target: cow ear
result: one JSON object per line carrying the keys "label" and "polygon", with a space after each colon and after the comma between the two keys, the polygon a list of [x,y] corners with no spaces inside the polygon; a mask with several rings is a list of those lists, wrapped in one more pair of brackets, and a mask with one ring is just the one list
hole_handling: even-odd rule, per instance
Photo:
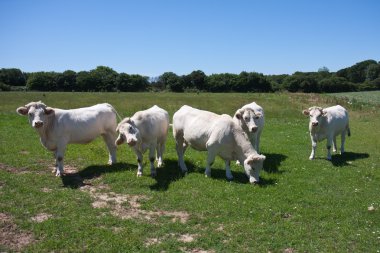
{"label": "cow ear", "polygon": [[327,116],[327,111],[324,109],[322,109],[321,112],[322,116],[325,117]]}
{"label": "cow ear", "polygon": [[267,158],[263,155],[261,155],[257,154],[259,155],[254,155],[250,156],[247,162],[247,163],[251,165],[255,162],[258,162],[263,161]]}
{"label": "cow ear", "polygon": [[46,107],[44,110],[45,114],[48,115],[52,114],[54,111],[54,109],[50,107]]}
{"label": "cow ear", "polygon": [[240,109],[238,109],[235,114],[234,116],[238,119],[240,119],[238,120],[242,119],[242,117],[243,111]]}
{"label": "cow ear", "polygon": [[307,109],[303,110],[303,114],[307,116],[311,115],[310,114],[309,110],[305,110]]}
{"label": "cow ear", "polygon": [[29,110],[27,107],[18,107],[20,108],[16,108],[18,109],[16,110],[19,115],[27,115]]}

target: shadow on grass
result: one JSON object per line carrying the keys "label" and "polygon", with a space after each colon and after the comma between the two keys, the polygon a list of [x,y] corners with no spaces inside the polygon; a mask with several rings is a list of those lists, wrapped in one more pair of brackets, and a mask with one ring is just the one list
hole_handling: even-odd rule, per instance
{"label": "shadow on grass", "polygon": [[333,154],[331,163],[332,161],[333,166],[339,167],[348,166],[350,165],[349,162],[354,161],[360,159],[364,159],[369,158],[369,154],[367,153],[360,153],[350,152],[346,152],[341,155],[340,154],[334,155]]}
{"label": "shadow on grass", "polygon": [[263,170],[267,172],[268,173],[283,173],[284,171],[279,170],[279,168],[282,162],[288,158],[286,155],[273,153],[265,153],[266,158],[264,162]]}
{"label": "shadow on grass", "polygon": [[[156,182],[152,185],[150,187],[151,190],[162,191],[166,191],[171,183],[180,179],[184,177],[183,173],[180,170],[177,160],[168,160],[164,159],[164,164],[162,168],[157,169],[157,174],[155,178]],[[193,164],[186,162],[187,166],[189,170],[193,168]]]}
{"label": "shadow on grass", "polygon": [[83,181],[90,180],[98,177],[106,173],[110,173],[117,172],[125,170],[137,170],[137,165],[130,164],[126,163],[117,163],[113,165],[93,165],[89,166],[82,170],[78,172],[72,173],[67,173],[60,177],[62,181],[64,187],[72,188],[74,189],[90,184]]}

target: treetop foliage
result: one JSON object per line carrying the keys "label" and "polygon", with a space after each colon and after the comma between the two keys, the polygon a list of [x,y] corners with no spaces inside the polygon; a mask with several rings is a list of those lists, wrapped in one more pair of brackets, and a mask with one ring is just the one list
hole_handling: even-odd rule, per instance
{"label": "treetop foliage", "polygon": [[163,91],[182,92],[186,91],[209,92],[271,92],[278,91],[301,92],[339,92],[369,90],[380,90],[380,63],[373,60],[366,60],[340,70],[334,73],[324,66],[320,68],[315,72],[296,72],[291,75],[264,75],[260,73],[243,71],[239,74],[225,73],[206,75],[202,70],[196,70],[187,75],[180,76],[172,72],[166,72],[154,79],[136,74],[119,73],[106,66],[99,66],[92,70],[76,72],[72,70],[67,70],[62,73],[54,72],[39,72],[25,73],[16,68],[0,69],[0,90],[5,91],[24,87],[28,90],[49,91],[121,91],[126,92],[149,91]]}

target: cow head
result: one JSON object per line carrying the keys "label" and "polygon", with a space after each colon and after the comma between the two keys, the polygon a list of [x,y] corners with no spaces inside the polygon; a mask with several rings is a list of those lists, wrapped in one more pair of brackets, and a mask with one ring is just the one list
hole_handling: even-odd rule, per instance
{"label": "cow head", "polygon": [[258,129],[259,121],[262,120],[262,116],[263,116],[260,112],[256,112],[252,109],[247,108],[245,109],[238,109],[235,114],[234,117],[236,117],[239,121],[243,129],[251,133],[255,133]]}
{"label": "cow head", "polygon": [[323,108],[314,106],[315,107],[311,107],[307,110],[303,110],[303,114],[310,117],[310,122],[309,124],[311,128],[317,128],[321,123],[324,117],[326,117],[327,113],[326,112]]}
{"label": "cow head", "polygon": [[116,130],[119,134],[119,135],[116,141],[116,145],[120,145],[126,142],[129,146],[133,147],[134,146],[139,142],[140,138],[140,134],[138,129],[135,124],[131,118],[124,118],[119,124],[116,129]]}
{"label": "cow head", "polygon": [[54,109],[48,107],[43,103],[41,101],[37,102],[32,102],[22,107],[17,108],[17,113],[21,115],[28,115],[29,122],[31,126],[37,129],[42,128],[47,124],[48,117],[49,117],[54,114]]}
{"label": "cow head", "polygon": [[264,155],[255,154],[247,157],[244,162],[244,168],[246,173],[249,178],[250,183],[254,184],[259,182],[259,178],[260,170],[262,169],[263,165],[263,163],[266,158]]}

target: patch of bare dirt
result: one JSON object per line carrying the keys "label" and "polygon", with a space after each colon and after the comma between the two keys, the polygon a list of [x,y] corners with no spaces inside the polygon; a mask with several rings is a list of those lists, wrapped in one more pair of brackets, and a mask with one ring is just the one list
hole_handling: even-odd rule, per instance
{"label": "patch of bare dirt", "polygon": [[166,240],[169,238],[175,238],[178,242],[189,243],[194,241],[199,235],[195,234],[183,234],[179,235],[174,233],[169,233],[169,234],[162,236],[164,237],[156,238],[149,238],[145,241],[144,245],[147,247],[149,247],[149,246],[162,243],[162,241]]}
{"label": "patch of bare dirt", "polygon": [[118,194],[113,192],[99,192],[99,189],[104,189],[108,188],[104,185],[100,186],[84,185],[86,186],[81,187],[81,190],[89,192],[94,201],[91,205],[95,208],[107,208],[111,209],[111,214],[122,219],[140,219],[153,221],[162,216],[170,217],[172,222],[178,221],[182,223],[186,223],[189,219],[189,215],[187,212],[179,211],[166,211],[162,210],[150,211],[141,209],[141,205],[140,202],[149,198],[143,195]]}
{"label": "patch of bare dirt", "polygon": [[3,245],[8,248],[17,251],[19,251],[26,246],[34,242],[35,240],[32,234],[28,232],[20,230],[9,215],[2,213],[0,213],[0,245]]}
{"label": "patch of bare dirt", "polygon": [[33,221],[39,223],[43,222],[47,220],[52,217],[53,217],[53,215],[45,213],[42,213],[38,214],[30,219]]}
{"label": "patch of bare dirt", "polygon": [[187,253],[215,253],[215,250],[206,250],[198,248],[190,249],[184,248],[186,247],[182,247],[180,248],[182,252]]}
{"label": "patch of bare dirt", "polygon": [[187,243],[193,242],[197,236],[198,235],[192,234],[184,234],[179,236],[178,241],[182,242]]}
{"label": "patch of bare dirt", "polygon": [[49,193],[52,192],[52,189],[45,187],[40,190],[45,193]]}
{"label": "patch of bare dirt", "polygon": [[0,164],[0,170],[4,170],[11,173],[16,174],[20,174],[29,173],[28,168],[18,168],[14,167],[1,163]]}

